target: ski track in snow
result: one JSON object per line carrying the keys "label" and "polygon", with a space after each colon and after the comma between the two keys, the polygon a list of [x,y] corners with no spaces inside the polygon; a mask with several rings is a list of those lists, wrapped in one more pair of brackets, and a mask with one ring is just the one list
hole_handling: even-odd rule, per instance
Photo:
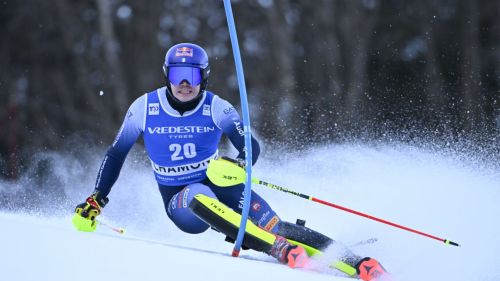
{"label": "ski track in snow", "polygon": [[[356,246],[352,250],[360,255],[375,257],[391,272],[395,280],[413,281],[422,280],[489,281],[500,280],[497,257],[500,247],[498,240],[500,232],[500,171],[498,167],[465,160],[461,157],[404,146],[331,145],[311,149],[305,152],[267,155],[255,166],[254,175],[263,180],[443,238],[458,242],[462,247],[448,246],[440,242],[271,189],[254,185],[254,190],[264,197],[284,220],[293,221],[297,218],[305,219],[308,226],[325,234],[346,245],[376,237],[377,243]],[[167,218],[150,167],[132,153],[110,195],[110,202],[100,217],[104,222],[126,228],[126,234],[121,236],[102,226],[94,233],[83,233],[75,231],[70,223],[72,208],[91,192],[100,159],[82,170],[77,160],[67,155],[53,155],[55,166],[54,173],[65,187],[68,197],[66,202],[50,202],[55,211],[46,206],[34,212],[0,212],[0,237],[2,254],[0,260],[2,280],[166,280],[174,278],[181,280],[277,280],[351,280],[332,270],[317,273],[304,270],[293,270],[277,263],[267,255],[253,251],[242,251],[242,258],[231,258],[232,245],[223,241],[223,235],[210,230],[198,236],[181,233]],[[0,182],[0,191],[21,187],[10,183]],[[336,254],[333,249],[327,255],[334,258]]]}

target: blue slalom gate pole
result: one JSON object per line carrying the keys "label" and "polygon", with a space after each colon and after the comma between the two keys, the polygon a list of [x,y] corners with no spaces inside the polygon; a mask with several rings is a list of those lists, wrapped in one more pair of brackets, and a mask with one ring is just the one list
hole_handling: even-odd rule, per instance
{"label": "blue slalom gate pole", "polygon": [[230,0],[224,0],[224,5],[230,36],[231,43],[235,62],[241,102],[243,116],[244,134],[245,142],[246,176],[244,194],[244,203],[241,216],[240,226],[234,248],[231,256],[238,257],[244,237],[247,219],[249,212],[251,193],[251,182],[252,160],[251,131],[246,89],[244,75],[239,48],[236,30]]}

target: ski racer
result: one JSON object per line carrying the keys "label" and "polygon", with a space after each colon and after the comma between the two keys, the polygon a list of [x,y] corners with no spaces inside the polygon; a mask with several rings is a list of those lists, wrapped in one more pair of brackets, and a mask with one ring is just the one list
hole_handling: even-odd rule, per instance
{"label": "ski racer", "polygon": [[[183,43],[172,46],[166,53],[163,71],[166,78],[165,86],[140,96],[130,106],[117,136],[105,155],[98,173],[94,191],[84,202],[76,206],[73,223],[77,229],[84,231],[94,231],[96,226],[95,220],[109,201],[107,196],[118,177],[122,166],[129,151],[138,138],[142,136],[163,201],[167,215],[178,228],[186,233],[199,234],[211,227],[227,235],[226,240],[234,242],[238,226],[242,205],[244,185],[240,184],[230,187],[220,187],[211,182],[206,175],[207,166],[210,160],[219,156],[218,147],[222,134],[226,135],[232,144],[239,152],[235,159],[224,158],[239,165],[243,165],[245,156],[242,122],[235,108],[228,102],[206,89],[210,72],[208,57],[204,49],[197,45],[189,43]],[[308,261],[307,246],[322,251],[335,241],[304,226],[283,221],[262,197],[252,190],[248,225],[243,246],[267,253],[291,267],[304,267]],[[351,275],[357,275],[364,280],[370,280],[386,271],[374,258],[362,258],[347,251],[345,257],[335,267]],[[259,143],[252,136],[253,160],[254,165],[260,153]]]}

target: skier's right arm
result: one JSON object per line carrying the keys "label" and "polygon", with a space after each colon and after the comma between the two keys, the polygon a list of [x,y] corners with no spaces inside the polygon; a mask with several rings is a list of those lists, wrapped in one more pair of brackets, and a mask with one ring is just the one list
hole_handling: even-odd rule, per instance
{"label": "skier's right arm", "polygon": [[116,181],[120,173],[123,164],[128,153],[137,139],[143,132],[145,101],[145,96],[140,96],[130,107],[125,117],[122,125],[113,143],[108,150],[101,164],[95,185],[95,192],[99,192],[104,198],[108,195],[113,185]]}
{"label": "skier's right arm", "polygon": [[113,185],[116,181],[120,173],[122,166],[129,151],[137,139],[143,132],[145,101],[145,96],[141,96],[130,106],[125,117],[121,127],[113,143],[108,150],[101,164],[96,181],[94,192],[87,198],[85,202],[80,204],[76,207],[75,212],[83,217],[94,220],[96,216],[100,214],[101,208],[105,206],[109,200],[107,197]]}

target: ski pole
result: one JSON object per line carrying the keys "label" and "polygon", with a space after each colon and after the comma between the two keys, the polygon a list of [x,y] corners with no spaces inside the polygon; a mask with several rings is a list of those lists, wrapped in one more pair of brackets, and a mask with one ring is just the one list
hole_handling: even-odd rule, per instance
{"label": "ski pole", "polygon": [[87,232],[93,232],[95,231],[98,224],[102,225],[110,229],[111,230],[120,234],[124,234],[126,229],[122,228],[116,227],[103,222],[104,221],[98,220],[93,220],[86,218],[82,217],[79,213],[75,213],[72,218],[72,222],[74,226],[75,226],[77,230]]}
{"label": "ski pole", "polygon": [[103,222],[104,221],[96,220],[98,224],[105,226],[113,231],[118,233],[121,234],[125,234],[125,230],[124,228],[116,227],[113,226]]}
{"label": "ski pole", "polygon": [[[443,242],[448,245],[459,246],[459,244],[450,240],[441,238],[401,225],[382,219],[332,203],[283,187],[263,181],[255,177],[252,177],[252,183],[262,185],[276,190],[295,195],[302,198],[306,199],[351,213],[360,216],[386,224],[433,239]],[[209,164],[207,170],[207,175],[212,182],[220,186],[229,186],[241,183],[243,183],[245,179],[245,170],[232,162],[221,158],[217,159],[212,159]]]}
{"label": "ski pole", "polygon": [[253,177],[251,182],[258,184],[277,190],[295,195],[312,201],[332,207],[354,214],[370,219],[386,224],[405,230],[428,237],[454,246],[461,246],[458,244],[450,240],[437,237],[414,229],[407,227],[379,218],[354,210],[335,204],[304,194],[282,187],[263,181]]}

